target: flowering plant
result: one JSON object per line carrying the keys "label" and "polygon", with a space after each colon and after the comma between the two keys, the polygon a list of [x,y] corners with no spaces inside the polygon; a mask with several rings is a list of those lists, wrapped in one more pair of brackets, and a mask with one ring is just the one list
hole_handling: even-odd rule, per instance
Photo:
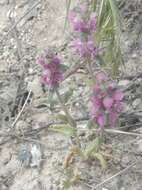
{"label": "flowering plant", "polygon": [[48,85],[51,88],[57,87],[59,84],[63,79],[63,74],[61,70],[60,64],[61,62],[61,58],[60,60],[59,56],[52,52],[48,52],[48,50],[45,54],[40,56],[37,60],[38,64],[40,64],[42,66],[43,70],[42,74],[41,81],[44,85]]}
{"label": "flowering plant", "polygon": [[[88,102],[90,111],[90,118],[98,127],[100,131],[104,131],[107,126],[111,128],[116,126],[119,116],[123,109],[123,99],[124,95],[122,91],[118,87],[116,82],[108,77],[108,74],[106,74],[106,71],[104,72],[101,67],[97,68],[97,64],[93,69],[91,65],[96,59],[99,54],[98,48],[94,41],[97,29],[97,15],[94,11],[93,14],[90,9],[88,4],[82,4],[77,10],[75,9],[70,12],[68,18],[71,25],[75,34],[73,39],[70,44],[70,46],[73,50],[74,54],[79,56],[79,58],[84,62],[83,68],[86,72],[86,67],[88,72],[93,83],[92,92],[89,98]],[[65,160],[65,166],[68,167],[72,158],[77,154],[81,156],[86,159],[90,156],[97,158],[101,163],[104,168],[105,162],[101,150],[101,145],[100,136],[96,132],[96,138],[84,148],[82,148],[79,135],[78,134],[77,121],[73,118],[69,112],[68,107],[62,96],[59,93],[61,82],[67,78],[64,76],[70,76],[70,74],[64,75],[63,71],[61,67],[61,60],[60,56],[56,52],[48,51],[44,54],[43,54],[38,58],[37,62],[41,65],[43,69],[41,79],[42,84],[46,85],[49,89],[53,89],[57,96],[65,115],[62,115],[62,119],[66,124],[61,126],[54,126],[53,129],[59,132],[66,134],[70,137],[75,139],[75,146],[73,143],[71,151],[67,156]],[[94,69],[99,70],[95,75]],[[75,74],[72,71],[71,74]],[[75,67],[75,71],[77,70]]]}
{"label": "flowering plant", "polygon": [[73,40],[72,41],[70,45],[74,50],[74,52],[83,58],[95,58],[96,54],[96,48],[94,44],[93,35],[96,29],[96,13],[93,13],[89,14],[88,8],[87,4],[83,4],[85,5],[79,6],[80,14],[76,11],[74,10],[69,12],[69,20],[71,24],[73,27],[73,31],[79,35],[79,37],[78,37]]}
{"label": "flowering plant", "polygon": [[99,72],[96,76],[96,83],[93,88],[93,92],[91,97],[90,100],[91,118],[94,119],[98,126],[102,127],[101,128],[106,126],[110,127],[114,127],[115,126],[118,119],[119,115],[122,111],[123,107],[123,105],[122,101],[124,96],[123,92],[119,89],[118,89],[117,85],[113,81],[109,80],[108,76],[103,72]]}

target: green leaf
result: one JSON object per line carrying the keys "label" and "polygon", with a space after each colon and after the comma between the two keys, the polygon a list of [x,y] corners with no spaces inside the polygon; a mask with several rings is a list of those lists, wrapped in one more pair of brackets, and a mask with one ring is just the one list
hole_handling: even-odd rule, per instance
{"label": "green leaf", "polygon": [[58,132],[65,135],[66,136],[70,136],[68,137],[73,136],[74,136],[76,132],[75,128],[68,126],[70,125],[64,124],[62,125],[51,125],[49,129],[51,129],[53,131]]}
{"label": "green leaf", "polygon": [[96,11],[97,5],[97,1],[99,0],[92,0],[92,3],[93,11]]}
{"label": "green leaf", "polygon": [[92,80],[92,79],[87,77],[86,75],[84,78],[83,76],[83,79],[84,83],[88,86],[92,86],[94,84],[94,80]]}
{"label": "green leaf", "polygon": [[115,27],[119,32],[120,28],[120,24],[119,17],[119,12],[117,7],[116,2],[115,0],[109,0],[110,5],[113,17]]}
{"label": "green leaf", "polygon": [[96,64],[100,66],[104,66],[105,64],[105,62],[102,56],[98,55],[96,57]]}
{"label": "green leaf", "polygon": [[[119,66],[124,63],[122,56],[120,44],[121,27],[119,11],[117,7],[116,0],[99,0],[97,4],[97,10],[96,8],[97,14],[97,27],[95,35],[95,43],[97,43],[97,45],[102,47],[106,50],[102,51],[105,53],[102,55],[101,54],[102,60],[97,60],[100,64],[100,66],[105,66],[110,67],[112,72],[111,73],[114,78],[115,78],[118,73]],[[103,63],[103,59],[105,63],[104,65]]]}
{"label": "green leaf", "polygon": [[69,189],[72,185],[72,184],[69,179],[65,180],[64,179],[63,185],[64,189]]}
{"label": "green leaf", "polygon": [[64,27],[64,31],[65,31],[67,23],[68,15],[71,4],[71,0],[66,0],[66,15]]}
{"label": "green leaf", "polygon": [[58,114],[57,117],[59,119],[65,123],[68,123],[68,119],[66,115],[62,114]]}
{"label": "green leaf", "polygon": [[99,160],[102,167],[104,170],[107,166],[107,165],[106,161],[101,153],[97,152],[99,153],[94,153],[93,156]]}
{"label": "green leaf", "polygon": [[66,72],[69,68],[70,67],[64,64],[60,64],[60,67],[63,72]]}
{"label": "green leaf", "polygon": [[97,137],[94,141],[90,142],[89,142],[84,151],[84,155],[86,159],[87,158],[91,156],[93,155],[91,154],[97,153],[99,148],[100,143],[100,139]]}

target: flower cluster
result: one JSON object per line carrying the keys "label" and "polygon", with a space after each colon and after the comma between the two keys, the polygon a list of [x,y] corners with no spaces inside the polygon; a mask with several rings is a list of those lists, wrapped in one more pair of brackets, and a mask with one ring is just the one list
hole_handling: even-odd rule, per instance
{"label": "flower cluster", "polygon": [[78,12],[72,11],[69,13],[69,20],[71,23],[73,27],[74,31],[79,32],[90,34],[96,30],[96,14],[94,13],[90,13],[92,14],[88,17],[90,18],[85,18],[84,13],[86,11],[82,10],[83,14],[82,18],[81,16],[79,17],[77,13]]}
{"label": "flower cluster", "polygon": [[70,12],[68,17],[70,22],[73,27],[74,32],[75,32],[81,35],[76,39],[72,41],[70,45],[74,50],[74,52],[80,56],[80,57],[87,58],[94,58],[96,55],[96,48],[94,45],[93,34],[96,29],[96,14],[94,13],[89,14],[86,10],[88,10],[87,6],[83,5],[80,7],[80,11],[78,12],[74,10]]}
{"label": "flower cluster", "polygon": [[108,79],[108,76],[103,72],[99,72],[96,76],[96,83],[94,87],[93,88],[93,94],[90,99],[90,106],[91,118],[96,122],[98,126],[102,127],[106,126],[113,127],[115,126],[118,119],[119,115],[122,111],[123,107],[123,99],[124,95],[122,91],[119,89],[115,83]]}
{"label": "flower cluster", "polygon": [[38,56],[37,63],[41,65],[43,69],[41,80],[42,83],[49,86],[51,88],[57,87],[62,80],[63,78],[63,76],[60,65],[61,61],[58,55],[51,52],[46,52],[45,54],[40,56],[39,58]]}

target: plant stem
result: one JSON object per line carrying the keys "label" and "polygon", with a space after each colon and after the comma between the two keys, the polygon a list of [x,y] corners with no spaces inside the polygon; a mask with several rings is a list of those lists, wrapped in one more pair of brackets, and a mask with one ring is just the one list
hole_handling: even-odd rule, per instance
{"label": "plant stem", "polygon": [[68,119],[69,124],[73,127],[76,127],[76,123],[68,111],[68,110],[65,104],[64,103],[62,98],[57,88],[56,90],[55,90],[58,98],[63,110],[65,113]]}
{"label": "plant stem", "polygon": [[90,60],[87,60],[87,64],[86,67],[93,81],[95,81],[95,77],[92,69],[91,64],[89,61]]}
{"label": "plant stem", "polygon": [[[69,124],[73,127],[76,127],[76,123],[74,119],[72,117],[68,111],[68,110],[62,99],[62,98],[57,88],[56,91],[55,89],[58,98],[62,107],[62,108],[64,111],[68,119]],[[79,148],[81,147],[80,141],[78,136],[76,131],[75,138],[76,142]]]}

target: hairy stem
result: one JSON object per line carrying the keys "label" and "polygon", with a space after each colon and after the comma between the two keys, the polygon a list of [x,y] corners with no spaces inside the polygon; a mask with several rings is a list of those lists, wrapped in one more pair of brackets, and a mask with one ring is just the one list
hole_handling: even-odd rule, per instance
{"label": "hairy stem", "polygon": [[65,104],[64,103],[64,102],[58,90],[56,88],[56,93],[58,98],[63,110],[65,113],[68,119],[69,124],[73,127],[76,127],[76,123],[70,114]]}
{"label": "hairy stem", "polygon": [[[68,110],[62,99],[62,98],[58,90],[56,88],[56,93],[62,107],[62,108],[64,111],[68,119],[69,124],[73,127],[76,127],[76,123],[74,119],[72,117],[68,111]],[[80,149],[81,146],[80,141],[78,136],[76,132],[75,137],[76,144],[77,144]]]}

